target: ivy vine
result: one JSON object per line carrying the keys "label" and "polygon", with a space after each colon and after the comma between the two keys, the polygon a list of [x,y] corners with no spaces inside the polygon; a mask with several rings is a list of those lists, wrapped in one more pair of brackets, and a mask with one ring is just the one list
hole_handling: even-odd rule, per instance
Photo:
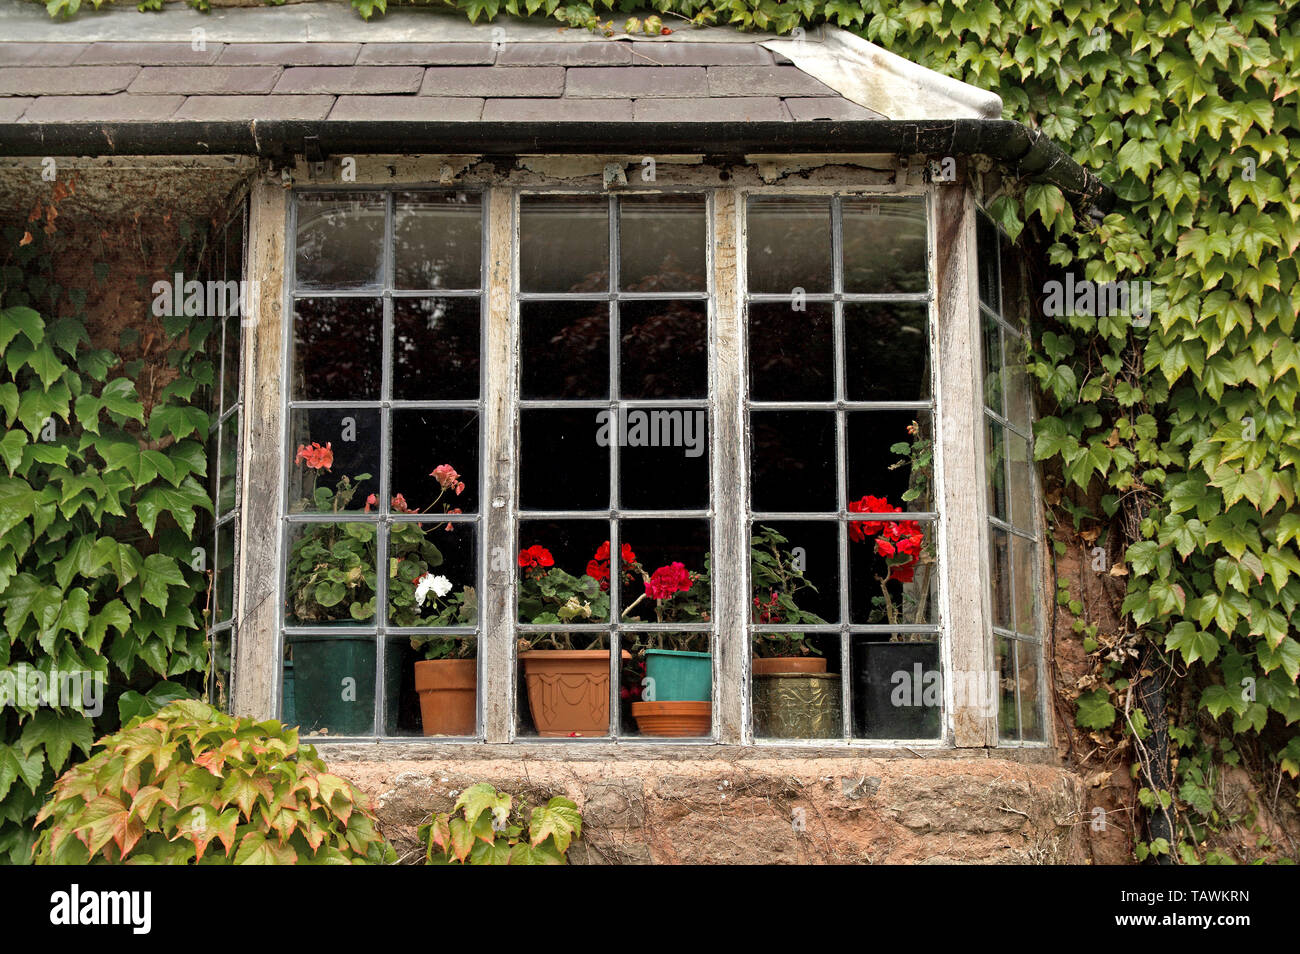
{"label": "ivy vine", "polygon": [[[198,390],[212,383],[212,365],[204,356],[210,322],[183,317],[161,319],[171,345],[165,360],[175,373],[170,383],[145,396],[137,387],[145,361],[124,362],[113,350],[91,348],[84,313],[87,289],[61,287],[54,279],[55,243],[44,234],[6,228],[0,280],[0,404],[7,428],[0,442],[0,602],[7,639],[0,640],[0,685],[7,696],[0,710],[0,860],[21,864],[29,860],[35,817],[59,772],[89,753],[93,740],[117,728],[122,718],[198,689],[209,662],[201,609],[207,578],[195,547],[202,547],[200,517],[212,508],[206,487],[208,416],[196,403]],[[92,268],[98,282],[107,279],[107,265]],[[191,249],[178,251],[178,264]]]}

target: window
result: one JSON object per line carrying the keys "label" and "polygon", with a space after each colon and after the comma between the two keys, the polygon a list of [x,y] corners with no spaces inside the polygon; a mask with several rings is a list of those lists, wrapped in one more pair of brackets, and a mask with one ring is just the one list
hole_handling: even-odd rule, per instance
{"label": "window", "polygon": [[[942,331],[971,322],[975,283],[942,293],[939,268],[972,251],[962,238],[956,257],[936,255],[933,223],[971,221],[925,187],[875,192],[679,184],[609,191],[482,174],[465,186],[318,187],[289,192],[282,420],[274,421],[283,477],[266,492],[280,496],[278,659],[282,715],[316,736],[494,741],[991,744],[995,719],[955,698],[946,671],[989,677],[994,645],[1006,689],[1001,738],[1014,743],[1041,740],[1041,633],[1036,619],[1028,390],[1016,349],[1022,318],[1010,262],[978,225],[980,312],[992,366],[985,404],[959,389],[977,387],[979,341]],[[996,615],[972,598],[989,534]],[[983,519],[975,420],[989,446],[988,527]],[[940,561],[957,540],[966,558],[952,568]],[[275,221],[275,196],[269,193],[256,221]]]}
{"label": "window", "polygon": [[240,445],[243,398],[241,380],[242,323],[248,299],[244,276],[246,207],[241,203],[235,215],[212,234],[205,253],[204,288],[221,290],[215,297],[213,379],[209,395],[210,432],[208,437],[209,491],[215,504],[209,549],[212,566],[212,584],[207,609],[208,671],[206,690],[210,704],[229,712],[233,689],[231,679],[236,637],[235,608],[238,555]]}
{"label": "window", "polygon": [[416,662],[425,658],[469,660],[469,677],[460,681],[460,696],[468,696],[468,717],[451,718],[449,735],[477,736],[474,700],[479,564],[482,254],[482,201],[478,192],[321,191],[300,194],[295,204],[295,243],[288,379],[284,597],[283,714],[312,734],[347,737],[421,735],[423,719],[412,687]]}
{"label": "window", "polygon": [[[517,734],[558,737],[711,736],[711,654],[709,421],[709,306],[707,202],[702,194],[672,193],[641,196],[526,194],[520,197],[518,311],[519,410],[517,630],[523,695],[516,709]],[[590,672],[559,657],[570,652],[591,654]]]}
{"label": "window", "polygon": [[747,319],[750,463],[753,729],[756,738],[938,739],[942,733],[942,691],[934,501],[932,492],[933,416],[926,205],[922,196],[758,196],[748,199]]}
{"label": "window", "polygon": [[1037,529],[1032,448],[1032,399],[1026,369],[1025,333],[1028,316],[1028,298],[1019,261],[1006,237],[981,212],[977,219],[977,241],[980,323],[983,341],[984,423],[992,601],[992,628],[999,685],[998,734],[1003,742],[1043,741],[1044,731],[1041,699],[1043,646],[1038,612]]}

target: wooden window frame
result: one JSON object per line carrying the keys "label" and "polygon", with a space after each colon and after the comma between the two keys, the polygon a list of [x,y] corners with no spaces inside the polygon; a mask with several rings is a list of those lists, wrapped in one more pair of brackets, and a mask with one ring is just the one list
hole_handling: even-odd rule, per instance
{"label": "wooden window frame", "polygon": [[[755,742],[750,724],[749,673],[748,494],[717,493],[711,502],[714,578],[714,738],[698,741],[516,738],[514,707],[517,685],[513,566],[494,570],[492,560],[483,560],[480,611],[480,738],[476,741],[385,737],[368,741],[386,753],[493,752],[502,757],[530,750],[585,758],[634,753],[700,756],[733,748],[751,755],[858,755],[900,751],[935,755],[998,746],[996,707],[984,697],[993,662],[982,424],[983,414],[974,194],[961,183],[929,184],[892,157],[874,157],[892,167],[888,176],[845,173],[840,159],[822,158],[824,166],[796,185],[771,185],[757,160],[743,176],[701,162],[679,171],[660,159],[664,183],[706,193],[709,224],[710,476],[713,487],[748,487],[746,365],[743,348],[745,197],[750,194],[921,194],[927,196],[932,341],[938,617],[944,678],[944,718],[941,739],[902,745],[866,739]],[[287,405],[281,379],[292,295],[286,279],[286,255],[291,253],[289,172],[260,175],[252,184],[248,232],[249,278],[258,281],[257,313],[244,337],[244,417],[238,615],[235,712],[265,718],[279,711],[283,490],[288,457],[282,443]],[[516,541],[518,515],[515,493],[518,413],[517,296],[519,194],[544,190],[601,192],[599,171],[580,185],[544,170],[482,174],[486,225],[482,374],[480,555]],[[420,157],[401,169],[377,160],[358,164],[357,185],[408,190],[470,187],[471,176],[456,180],[455,169],[473,165],[473,158]],[[595,170],[609,160],[602,157],[581,157]],[[976,692],[954,692],[964,679]],[[1025,759],[1041,758],[1025,743]],[[664,190],[632,187],[626,193]],[[306,185],[307,166],[296,172]]]}

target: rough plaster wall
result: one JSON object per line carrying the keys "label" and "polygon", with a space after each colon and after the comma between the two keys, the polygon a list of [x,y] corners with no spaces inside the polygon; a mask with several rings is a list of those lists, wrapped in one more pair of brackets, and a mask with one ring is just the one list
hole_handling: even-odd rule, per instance
{"label": "rough plaster wall", "polygon": [[[742,765],[719,759],[676,761],[623,759],[618,761],[345,762],[330,768],[351,779],[374,798],[382,828],[407,864],[424,860],[414,832],[431,810],[449,811],[459,791],[481,780],[535,803],[560,794],[577,801],[584,814],[584,835],[571,852],[571,861],[584,864],[636,863],[843,864],[884,863],[1080,863],[1086,860],[1081,783],[1075,775],[1055,766],[986,759],[795,759],[746,760]],[[795,831],[795,808],[803,808],[804,831]]]}

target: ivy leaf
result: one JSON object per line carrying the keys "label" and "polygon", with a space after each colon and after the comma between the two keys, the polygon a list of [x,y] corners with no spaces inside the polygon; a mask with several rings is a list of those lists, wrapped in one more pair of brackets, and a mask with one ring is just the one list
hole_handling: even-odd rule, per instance
{"label": "ivy leaf", "polygon": [[142,582],[142,593],[144,600],[161,610],[165,610],[167,606],[167,592],[169,586],[185,586],[185,579],[175,559],[161,554],[153,554],[145,558],[144,565],[140,575]]}
{"label": "ivy leaf", "polygon": [[25,754],[16,746],[0,743],[0,800],[4,800],[14,781],[20,780],[25,784],[34,796],[41,784],[45,762],[40,753]]}
{"label": "ivy leaf", "polygon": [[86,430],[99,435],[99,415],[102,410],[107,410],[112,418],[121,423],[130,419],[142,424],[144,420],[143,406],[139,399],[133,382],[126,377],[115,378],[104,385],[99,395],[84,394],[77,398],[74,409],[78,419]]}
{"label": "ivy leaf", "polygon": [[1300,643],[1288,636],[1284,636],[1276,646],[1265,645],[1257,649],[1256,656],[1264,672],[1268,673],[1281,666],[1291,680],[1295,680],[1300,677]]}
{"label": "ivy leaf", "polygon": [[43,746],[50,766],[57,773],[62,770],[74,746],[84,754],[89,754],[93,741],[91,719],[77,712],[60,711],[50,708],[41,708],[24,727],[20,739],[20,745],[25,756],[38,746]]}
{"label": "ivy leaf", "polygon": [[5,351],[15,336],[21,332],[26,337],[32,346],[40,345],[44,337],[44,322],[38,313],[29,307],[15,306],[0,311],[0,351]]}
{"label": "ivy leaf", "polygon": [[131,626],[131,618],[128,608],[118,599],[113,599],[90,618],[82,643],[97,654],[101,649],[109,627],[115,628],[121,635],[128,636]]}
{"label": "ivy leaf", "polygon": [[23,447],[27,444],[28,438],[26,432],[19,430],[8,430],[0,441],[0,454],[10,475],[21,465],[23,457]]}
{"label": "ivy leaf", "polygon": [[1102,730],[1108,728],[1114,723],[1117,713],[1110,701],[1108,690],[1103,687],[1089,692],[1082,693],[1077,700],[1078,706],[1077,722],[1082,727],[1095,730]]}
{"label": "ivy leaf", "polygon": [[546,806],[535,808],[530,819],[529,832],[531,845],[536,847],[549,837],[553,838],[556,847],[561,854],[567,850],[571,839],[581,834],[581,816],[575,803],[563,797],[553,797]]}
{"label": "ivy leaf", "polygon": [[186,477],[177,488],[152,487],[143,494],[137,504],[137,513],[142,526],[152,537],[159,515],[164,512],[170,512],[178,524],[187,535],[192,536],[197,518],[196,507],[212,513],[212,505],[205,490],[191,477]]}
{"label": "ivy leaf", "polygon": [[178,440],[188,437],[191,433],[197,433],[201,438],[207,435],[209,424],[209,418],[206,412],[198,408],[187,406],[159,405],[154,408],[150,416],[148,428],[150,435],[156,440],[161,438],[165,433],[170,433]]}
{"label": "ivy leaf", "polygon": [[1173,625],[1165,639],[1165,648],[1180,652],[1188,664],[1200,659],[1208,663],[1214,660],[1218,655],[1220,647],[1219,641],[1213,636],[1198,629],[1194,623],[1185,620]]}

